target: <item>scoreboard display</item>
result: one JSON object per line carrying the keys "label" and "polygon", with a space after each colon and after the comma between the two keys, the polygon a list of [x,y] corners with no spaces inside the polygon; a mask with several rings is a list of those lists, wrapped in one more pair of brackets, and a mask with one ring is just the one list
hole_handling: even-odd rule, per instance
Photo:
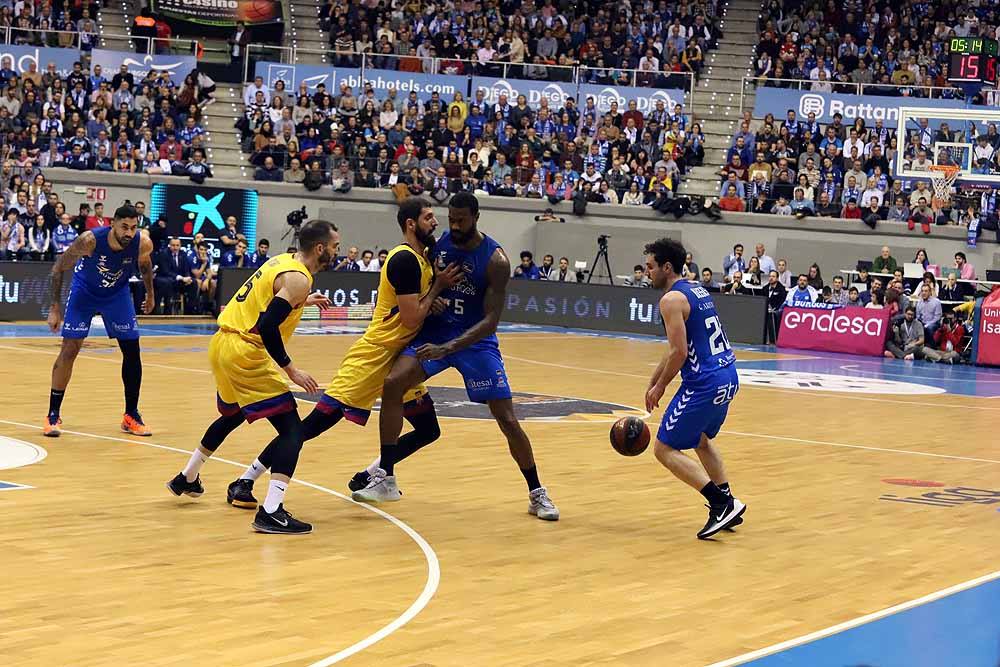
{"label": "scoreboard display", "polygon": [[1000,41],[976,37],[964,37],[950,39],[950,63],[948,81],[954,83],[979,83],[997,88],[1000,81]]}

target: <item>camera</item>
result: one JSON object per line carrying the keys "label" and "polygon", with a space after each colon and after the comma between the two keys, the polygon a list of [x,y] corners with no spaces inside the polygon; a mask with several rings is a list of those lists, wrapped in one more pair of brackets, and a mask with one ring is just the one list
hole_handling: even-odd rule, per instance
{"label": "camera", "polygon": [[608,246],[608,240],[611,236],[602,234],[598,236],[598,244],[599,248],[603,250],[607,250]]}
{"label": "camera", "polygon": [[286,217],[286,221],[289,226],[297,228],[301,226],[303,222],[307,219],[306,206],[302,206],[301,209],[290,212]]}

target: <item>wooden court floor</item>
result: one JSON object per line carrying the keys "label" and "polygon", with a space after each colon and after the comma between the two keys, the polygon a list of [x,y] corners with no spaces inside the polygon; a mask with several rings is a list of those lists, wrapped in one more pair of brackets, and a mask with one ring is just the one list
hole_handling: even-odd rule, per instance
{"label": "wooden court floor", "polygon": [[[346,422],[305,447],[287,506],[316,527],[309,537],[267,536],[250,532],[251,513],[225,505],[225,488],[241,468],[214,460],[201,473],[207,492],[200,500],[176,499],[165,488],[216,413],[203,336],[144,338],[143,414],[156,433],[148,440],[119,433],[121,402],[118,350],[96,335],[79,358],[62,412],[68,433],[58,440],[44,439],[36,428],[44,415],[57,339],[0,339],[6,388],[0,397],[0,435],[43,446],[49,456],[34,465],[0,471],[0,480],[34,488],[1,492],[3,593],[0,597],[0,663],[8,667],[118,665],[346,665],[449,666],[705,665],[830,626],[992,572],[1000,542],[996,505],[963,504],[946,508],[878,501],[880,494],[921,492],[882,483],[884,478],[911,478],[984,489],[1000,487],[996,400],[953,395],[903,396],[766,389],[743,386],[720,438],[735,492],[749,505],[744,526],[707,543],[693,538],[705,519],[700,497],[667,474],[649,452],[632,460],[616,455],[607,442],[610,413],[527,423],[542,480],[561,509],[562,521],[545,523],[526,514],[526,488],[492,421],[444,418],[442,440],[396,467],[404,501],[384,507],[392,519],[346,500],[346,481],[377,452],[377,419],[363,429]],[[531,332],[500,336],[512,385],[518,391],[640,407],[649,373],[663,347],[643,341]],[[289,349],[299,366],[328,382],[352,336],[296,336]],[[243,426],[221,449],[218,456],[244,466],[272,435],[269,424]],[[451,371],[431,381],[431,387],[462,387]],[[772,358],[766,353],[743,352],[741,360]]]}

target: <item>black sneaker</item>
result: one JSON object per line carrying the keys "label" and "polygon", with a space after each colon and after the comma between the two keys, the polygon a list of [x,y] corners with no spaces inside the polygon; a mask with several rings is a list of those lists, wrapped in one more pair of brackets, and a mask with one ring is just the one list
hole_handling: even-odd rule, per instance
{"label": "black sneaker", "polygon": [[267,513],[262,506],[259,507],[252,526],[257,532],[277,534],[306,534],[312,531],[312,525],[298,520],[288,513],[281,504],[274,513]]}
{"label": "black sneaker", "polygon": [[708,539],[721,530],[731,527],[735,522],[746,510],[746,505],[739,500],[730,497],[725,505],[715,506],[710,506],[708,520],[702,530],[697,533],[698,539]]}
{"label": "black sneaker", "polygon": [[227,502],[237,508],[254,509],[258,508],[258,502],[252,493],[254,481],[247,479],[237,479],[228,486],[227,493]]}
{"label": "black sneaker", "polygon": [[367,487],[371,479],[371,475],[366,470],[356,473],[348,483],[349,488],[352,492],[359,491]]}
{"label": "black sneaker", "polygon": [[167,483],[167,488],[176,496],[186,495],[193,498],[198,498],[205,492],[200,480],[200,475],[192,482],[187,482],[186,478],[183,473],[180,473]]}

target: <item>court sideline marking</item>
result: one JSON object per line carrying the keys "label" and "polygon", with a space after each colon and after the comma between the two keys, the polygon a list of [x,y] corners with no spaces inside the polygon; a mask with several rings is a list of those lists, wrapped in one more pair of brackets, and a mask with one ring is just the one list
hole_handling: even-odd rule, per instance
{"label": "court sideline marking", "polygon": [[1000,578],[1000,570],[979,577],[932,593],[916,599],[896,605],[811,633],[709,665],[706,667],[733,667],[780,652],[864,625],[891,615],[911,609],[978,586]]}
{"label": "court sideline marking", "polygon": [[[342,499],[354,505],[360,506],[385,519],[401,530],[416,543],[423,553],[427,564],[428,573],[424,588],[415,601],[398,617],[371,635],[340,651],[311,664],[310,667],[328,667],[356,654],[382,640],[406,624],[424,609],[435,594],[440,582],[440,564],[436,554],[428,542],[415,530],[398,518],[372,505],[357,502],[346,496],[331,489],[293,477],[293,482]],[[63,433],[98,439],[144,446],[156,449],[190,455],[189,451],[169,446],[143,441],[76,431],[64,430]],[[0,419],[0,423],[37,430],[42,430],[39,426],[4,419]],[[214,456],[209,460],[245,468],[245,464]]]}

